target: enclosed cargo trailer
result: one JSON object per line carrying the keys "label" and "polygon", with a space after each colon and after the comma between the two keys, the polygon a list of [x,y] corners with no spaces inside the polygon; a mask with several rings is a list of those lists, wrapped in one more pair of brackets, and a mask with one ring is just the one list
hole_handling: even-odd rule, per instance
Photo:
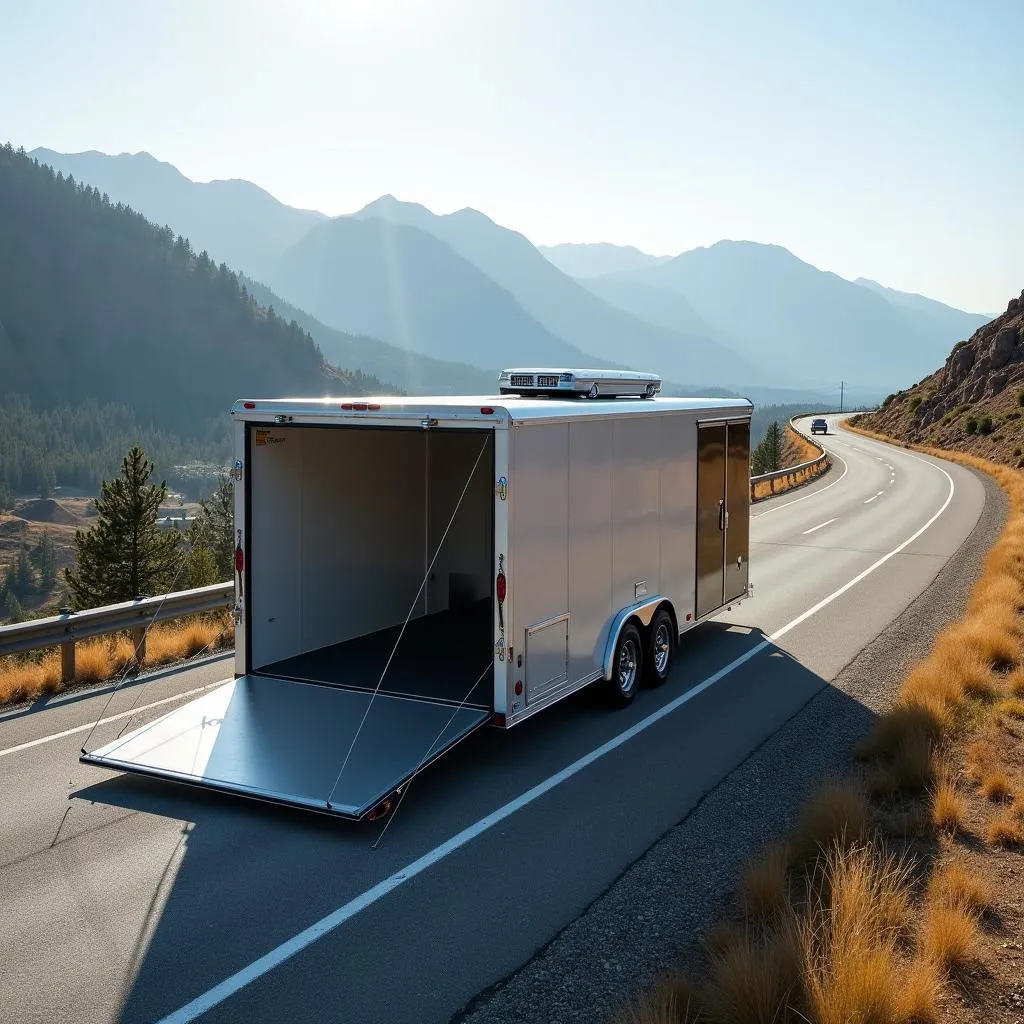
{"label": "enclosed cargo trailer", "polygon": [[625,372],[520,370],[503,373],[498,397],[247,400],[236,402],[236,678],[149,724],[83,754],[83,761],[354,818],[379,815],[417,772],[481,726],[511,727],[583,687],[600,680],[615,704],[630,703],[642,681],[655,686],[667,678],[681,633],[748,594],[750,403],[740,399],[657,398],[658,378]]}

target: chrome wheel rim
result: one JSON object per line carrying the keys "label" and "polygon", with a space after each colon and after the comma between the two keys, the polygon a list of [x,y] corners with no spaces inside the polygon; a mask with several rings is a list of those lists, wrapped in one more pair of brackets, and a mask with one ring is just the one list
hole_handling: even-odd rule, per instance
{"label": "chrome wheel rim", "polygon": [[636,682],[638,661],[636,643],[631,637],[623,643],[620,653],[618,676],[619,687],[622,693],[627,694],[633,690]]}
{"label": "chrome wheel rim", "polygon": [[671,651],[671,638],[669,628],[666,623],[661,623],[657,628],[654,638],[654,665],[659,675],[663,675],[667,672]]}

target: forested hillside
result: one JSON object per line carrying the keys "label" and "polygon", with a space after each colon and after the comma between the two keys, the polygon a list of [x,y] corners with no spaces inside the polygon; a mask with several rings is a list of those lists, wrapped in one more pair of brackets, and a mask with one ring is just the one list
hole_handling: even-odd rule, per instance
{"label": "forested hillside", "polygon": [[185,438],[205,436],[238,396],[292,393],[308,395],[381,388],[380,382],[330,368],[307,332],[258,305],[226,264],[217,265],[168,228],[156,228],[133,210],[52,171],[6,145],[0,154],[0,393],[25,395],[38,408],[77,403],[87,398],[130,405],[139,420]]}
{"label": "forested hillside", "polygon": [[44,492],[58,484],[92,489],[118,466],[127,445],[140,441],[153,455],[161,473],[174,480],[173,466],[197,458],[226,459],[228,410],[237,397],[287,394],[363,393],[388,389],[376,379],[330,367],[306,330],[259,305],[227,265],[217,265],[168,228],[157,228],[128,207],[56,173],[8,145],[0,148],[0,413],[5,424],[0,449],[0,496]]}

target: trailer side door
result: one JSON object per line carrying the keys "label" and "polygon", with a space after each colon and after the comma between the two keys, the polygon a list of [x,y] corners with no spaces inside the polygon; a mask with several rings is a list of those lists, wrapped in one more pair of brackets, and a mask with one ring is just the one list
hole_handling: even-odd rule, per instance
{"label": "trailer side door", "polygon": [[698,619],[746,593],[748,584],[749,514],[749,462],[750,420],[698,424],[697,479],[697,551],[696,612]]}

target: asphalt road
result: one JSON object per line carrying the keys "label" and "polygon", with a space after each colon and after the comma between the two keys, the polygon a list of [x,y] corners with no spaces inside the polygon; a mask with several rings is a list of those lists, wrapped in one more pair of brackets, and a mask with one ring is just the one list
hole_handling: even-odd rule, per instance
{"label": "asphalt road", "polygon": [[[425,1024],[447,1021],[481,991],[512,972],[576,917],[658,838],[791,717],[920,593],[970,532],[984,503],[984,488],[970,471],[852,435],[831,433],[823,442],[835,455],[835,469],[811,487],[753,506],[751,560],[755,597],[686,636],[670,683],[613,713],[586,691],[508,733],[479,733],[420,777],[375,849],[382,825],[354,825],[81,766],[77,752],[109,694],[77,693],[33,711],[0,716],[0,1015],[6,1021],[329,1021]],[[231,674],[224,659],[119,691],[107,713],[122,713],[135,701],[141,723],[174,705],[149,706]]]}

